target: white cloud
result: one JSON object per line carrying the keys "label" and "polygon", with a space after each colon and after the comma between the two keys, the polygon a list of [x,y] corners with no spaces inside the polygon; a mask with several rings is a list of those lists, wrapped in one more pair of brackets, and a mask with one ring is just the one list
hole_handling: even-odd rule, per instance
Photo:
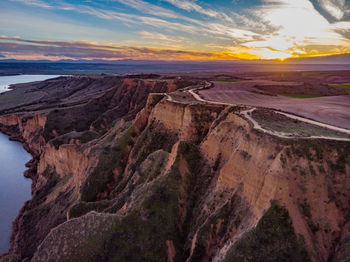
{"label": "white cloud", "polygon": [[50,7],[52,6],[47,3],[43,1],[39,0],[9,0],[13,2],[18,2],[28,5],[35,6],[43,8],[52,8]]}
{"label": "white cloud", "polygon": [[[86,35],[90,41],[93,39],[92,35],[96,33],[95,39],[106,41],[107,37],[114,35],[110,39],[125,43],[130,43],[155,46],[183,45],[183,49],[193,48],[197,50],[212,50],[246,52],[264,57],[286,57],[296,52],[302,54],[307,46],[312,46],[312,51],[316,53],[320,50],[324,51],[326,46],[336,46],[335,50],[341,50],[350,49],[350,42],[345,37],[350,28],[350,22],[340,21],[348,13],[346,0],[317,0],[319,6],[333,17],[339,21],[331,23],[317,11],[309,0],[263,0],[261,5],[236,12],[230,10],[214,9],[213,5],[202,5],[202,2],[194,0],[157,0],[164,5],[157,5],[144,0],[110,0],[117,4],[108,10],[100,0],[98,5],[69,4],[63,0],[50,1],[49,4],[43,0],[9,0],[11,1],[44,8],[71,11],[82,14],[86,14],[106,20],[111,25],[122,25],[130,30],[114,30],[109,26],[107,30],[94,25],[84,24],[76,25],[80,22],[56,20],[45,22],[39,16],[36,20],[33,16],[28,20],[23,19],[19,21],[9,18],[14,15],[4,12],[0,18],[0,28],[4,33],[8,33],[7,28],[20,28],[20,32],[28,31],[34,29],[41,36],[47,33],[47,37],[55,38],[57,34],[80,39]],[[165,7],[164,2],[170,3],[172,6]],[[227,48],[230,42],[233,48]],[[177,8],[188,11],[180,12]],[[192,12],[197,12],[195,19]]]}
{"label": "white cloud", "polygon": [[204,14],[211,17],[218,17],[219,15],[220,14],[216,11],[209,9],[204,9],[203,7],[192,1],[186,0],[163,0],[167,2],[168,2],[177,7],[184,10],[189,11],[195,11],[199,13]]}
{"label": "white cloud", "polygon": [[247,46],[252,47],[270,47],[274,49],[288,53],[292,53],[295,47],[305,45],[344,45],[348,44],[342,35],[336,32],[335,27],[330,24],[320,13],[315,10],[313,6],[309,1],[301,0],[278,0],[278,4],[276,4],[276,0],[264,0],[265,5],[262,6],[260,10],[255,12],[262,20],[266,20],[274,26],[281,28],[272,35],[267,36],[264,41],[257,41],[248,43]]}
{"label": "white cloud", "polygon": [[161,7],[156,5],[151,4],[142,0],[114,0],[112,1],[118,2],[126,6],[128,6],[145,13],[151,14],[151,15],[167,17],[172,18],[176,18],[179,16],[178,15],[170,10]]}
{"label": "white cloud", "polygon": [[319,5],[326,11],[334,18],[338,20],[342,19],[344,15],[345,1],[346,0],[318,0]]}
{"label": "white cloud", "polygon": [[185,39],[183,37],[173,36],[171,36],[155,32],[141,31],[140,30],[139,35],[144,38],[149,39],[156,41],[176,42],[181,42]]}

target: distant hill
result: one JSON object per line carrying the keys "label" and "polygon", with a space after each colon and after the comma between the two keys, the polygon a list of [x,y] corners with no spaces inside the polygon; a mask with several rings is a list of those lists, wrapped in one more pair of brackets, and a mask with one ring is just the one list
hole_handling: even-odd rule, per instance
{"label": "distant hill", "polygon": [[[62,63],[81,64],[98,64],[121,65],[130,65],[161,64],[172,65],[187,64],[185,65],[194,64],[206,65],[219,64],[278,64],[282,62],[278,60],[238,60],[216,61],[173,61],[151,60],[134,60],[130,59],[120,60],[76,60],[68,59],[55,61],[47,60],[27,60],[5,59],[0,59],[0,63],[41,63],[58,64]],[[282,63],[299,64],[350,64],[350,53],[343,54],[326,56],[308,57],[292,58],[288,58]]]}
{"label": "distant hill", "polygon": [[350,54],[346,54],[336,56],[289,59],[283,62],[275,60],[246,60],[224,61],[157,61],[135,60],[104,61],[98,60],[89,61],[85,60],[74,61],[74,60],[51,61],[39,60],[30,61],[18,60],[0,60],[0,75],[26,74],[85,75],[118,74],[119,75],[138,73],[199,73],[218,72],[222,73],[245,72],[263,72],[286,71],[327,71],[350,70]]}
{"label": "distant hill", "polygon": [[327,56],[314,57],[294,58],[290,58],[285,60],[285,62],[299,64],[350,64],[350,53],[346,53],[348,54],[333,55]]}

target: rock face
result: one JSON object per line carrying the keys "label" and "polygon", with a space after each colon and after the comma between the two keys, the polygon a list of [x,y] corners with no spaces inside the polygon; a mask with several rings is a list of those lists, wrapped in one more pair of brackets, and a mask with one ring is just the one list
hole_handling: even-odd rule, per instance
{"label": "rock face", "polygon": [[[345,142],[294,139],[284,140],[257,132],[240,114],[241,107],[168,101],[166,95],[154,94],[174,91],[196,83],[165,78],[151,79],[129,78],[113,80],[106,78],[91,79],[88,86],[63,98],[67,107],[49,107],[44,101],[34,106],[40,110],[17,108],[0,116],[0,130],[14,134],[13,138],[22,141],[33,155],[30,172],[33,182],[33,199],[24,205],[14,224],[10,253],[3,257],[3,261],[128,261],[347,261],[349,254],[350,144]],[[89,95],[89,86],[99,86],[94,82],[115,84],[97,94]],[[69,87],[68,79],[61,79]],[[84,96],[80,96],[76,92],[84,92]]]}

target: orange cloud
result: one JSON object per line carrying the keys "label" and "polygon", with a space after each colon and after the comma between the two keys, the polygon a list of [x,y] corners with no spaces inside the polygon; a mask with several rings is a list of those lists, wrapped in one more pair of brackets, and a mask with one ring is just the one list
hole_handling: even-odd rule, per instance
{"label": "orange cloud", "polygon": [[17,37],[0,36],[0,48],[2,56],[8,58],[33,60],[37,59],[58,60],[62,59],[85,60],[120,60],[124,59],[147,60],[246,60],[269,59],[278,59],[283,60],[286,58],[345,53],[348,50],[341,47],[343,46],[320,46],[312,45],[300,47],[289,53],[278,51],[280,50],[267,47],[254,47],[250,48],[242,46],[234,47],[219,51],[206,52],[178,49],[167,49],[146,47],[128,46],[119,46],[111,44],[99,44],[95,42],[79,41],[61,41],[39,40],[22,39]]}

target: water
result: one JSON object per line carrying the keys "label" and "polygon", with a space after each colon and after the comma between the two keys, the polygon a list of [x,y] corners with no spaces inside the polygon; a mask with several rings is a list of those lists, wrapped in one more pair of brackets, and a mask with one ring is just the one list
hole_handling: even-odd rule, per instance
{"label": "water", "polygon": [[31,159],[31,155],[25,151],[20,142],[10,141],[6,135],[0,133],[0,254],[8,251],[10,236],[12,228],[12,221],[14,220],[25,201],[31,199],[31,180],[24,177],[23,173],[25,170],[25,163]]}
{"label": "water", "polygon": [[[25,170],[25,163],[31,159],[31,155],[25,151],[22,145],[18,142],[10,141],[6,135],[0,133],[0,254],[7,252],[10,245],[10,237],[12,229],[12,222],[16,217],[18,213],[25,201],[31,199],[31,180],[24,177],[23,174]],[[15,76],[0,76],[0,93],[9,91],[8,86],[12,84],[46,80],[47,79],[57,77],[52,75],[19,75]]]}
{"label": "water", "polygon": [[10,90],[8,86],[12,84],[23,83],[38,81],[41,81],[52,78],[58,77],[58,75],[16,75],[14,76],[0,76],[0,93],[2,93]]}

